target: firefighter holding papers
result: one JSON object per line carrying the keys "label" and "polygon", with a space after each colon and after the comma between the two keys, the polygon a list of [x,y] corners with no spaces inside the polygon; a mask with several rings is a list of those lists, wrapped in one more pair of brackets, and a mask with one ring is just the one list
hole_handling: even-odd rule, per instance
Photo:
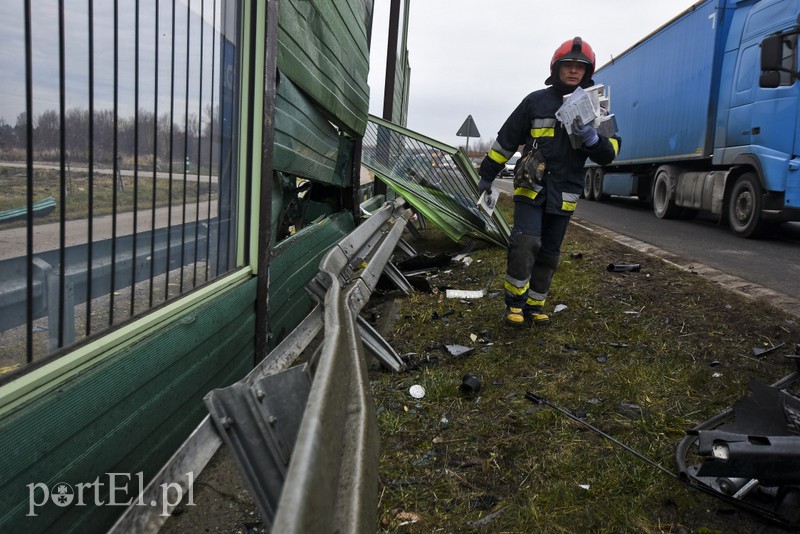
{"label": "firefighter holding papers", "polygon": [[561,244],[584,184],[584,164],[588,158],[600,165],[610,164],[619,152],[621,140],[615,135],[609,138],[599,134],[593,126],[578,121],[571,125],[572,134],[580,141],[578,148],[573,148],[567,129],[556,118],[556,112],[562,105],[564,98],[578,87],[587,88],[593,85],[592,77],[595,67],[595,55],[590,45],[578,36],[560,45],[552,57],[549,76],[545,82],[546,88],[532,92],[524,98],[499,130],[496,141],[480,165],[479,193],[490,193],[493,181],[510,157],[524,144],[523,156],[518,163],[514,181],[514,220],[508,252],[504,291],[506,308],[505,323],[510,326],[541,325],[549,323],[544,307],[553,276],[559,264]]}

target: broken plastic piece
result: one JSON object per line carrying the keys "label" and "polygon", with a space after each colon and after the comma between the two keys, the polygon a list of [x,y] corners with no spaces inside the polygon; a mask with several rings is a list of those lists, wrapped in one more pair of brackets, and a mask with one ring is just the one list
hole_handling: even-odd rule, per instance
{"label": "broken plastic piece", "polygon": [[475,350],[475,347],[469,347],[458,345],[445,345],[445,349],[453,356],[460,356],[466,354]]}
{"label": "broken plastic piece", "polygon": [[607,272],[638,272],[641,268],[640,264],[616,263],[610,263],[607,267]]}
{"label": "broken plastic piece", "polygon": [[752,350],[754,356],[759,357],[757,356],[762,356],[771,352],[779,348],[783,347],[784,343],[779,344],[769,348],[763,349],[755,346]]}
{"label": "broken plastic piece", "polygon": [[424,387],[418,384],[414,384],[409,389],[409,393],[412,397],[416,399],[422,399],[425,395],[425,391]]}
{"label": "broken plastic piece", "polygon": [[447,289],[445,294],[446,298],[459,299],[477,299],[485,297],[485,290],[459,290]]}

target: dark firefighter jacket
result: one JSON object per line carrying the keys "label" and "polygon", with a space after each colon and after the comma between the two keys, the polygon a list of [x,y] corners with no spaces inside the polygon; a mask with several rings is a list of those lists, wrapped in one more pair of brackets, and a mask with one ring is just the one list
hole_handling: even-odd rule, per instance
{"label": "dark firefighter jacket", "polygon": [[609,138],[602,136],[597,144],[591,147],[572,148],[568,133],[561,123],[557,120],[555,114],[563,102],[563,94],[555,87],[551,86],[528,94],[511,114],[498,132],[497,140],[480,165],[479,176],[492,181],[503,168],[507,160],[524,144],[523,156],[529,152],[535,145],[545,158],[547,169],[543,185],[530,185],[526,187],[515,187],[513,200],[539,205],[546,200],[546,212],[572,215],[584,186],[584,167],[587,157],[599,165],[606,165],[613,161],[619,151],[621,140],[616,136]]}

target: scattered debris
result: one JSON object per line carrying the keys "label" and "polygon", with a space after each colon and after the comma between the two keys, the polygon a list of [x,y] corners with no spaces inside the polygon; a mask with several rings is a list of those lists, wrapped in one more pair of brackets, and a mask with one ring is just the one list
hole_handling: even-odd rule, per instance
{"label": "scattered debris", "polygon": [[610,263],[607,267],[607,272],[638,272],[641,268],[641,264],[616,263]]}
{"label": "scattered debris", "polygon": [[582,253],[578,252],[574,252],[569,256],[573,259],[582,259],[583,256]]}
{"label": "scattered debris", "polygon": [[580,487],[583,489],[588,491],[590,489],[590,485],[588,484],[579,484],[579,488]]}
{"label": "scattered debris", "polygon": [[642,415],[642,409],[640,405],[633,403],[620,402],[619,406],[622,410],[638,416]]}
{"label": "scattered debris", "polygon": [[557,304],[554,309],[554,313],[558,313],[568,308],[567,307],[565,304]]}
{"label": "scattered debris", "polygon": [[463,290],[447,289],[445,293],[446,298],[451,299],[477,299],[485,297],[486,291],[484,290]]}
{"label": "scattered debris", "polygon": [[494,512],[485,516],[485,517],[479,520],[473,521],[468,523],[468,526],[473,527],[482,527],[488,524],[497,517],[501,513],[506,509],[502,508]]}
{"label": "scattered debris", "polygon": [[719,360],[712,360],[709,364],[710,367],[716,367],[722,364],[721,363]]}
{"label": "scattered debris", "polygon": [[397,264],[398,269],[402,271],[414,271],[422,269],[439,268],[449,265],[452,261],[452,257],[448,254],[442,253],[435,256],[424,255],[418,255],[407,259]]}
{"label": "scattered debris", "polygon": [[463,396],[470,398],[475,396],[480,392],[482,385],[480,380],[475,374],[468,373],[462,378],[462,382],[460,386],[459,385],[459,390]]}
{"label": "scattered debris", "polygon": [[766,349],[755,347],[752,350],[754,356],[758,357],[763,356],[774,351],[779,348],[784,347],[784,342]]}
{"label": "scattered debris", "polygon": [[603,353],[601,353],[596,357],[596,361],[599,363],[606,363],[608,359],[607,354]]}
{"label": "scattered debris", "polygon": [[441,314],[437,313],[439,312],[434,312],[431,317],[432,320],[438,320],[448,316],[451,315],[455,314],[455,310],[451,308]]}
{"label": "scattered debris", "polygon": [[414,384],[409,389],[409,393],[412,397],[416,399],[420,399],[424,397],[426,393],[424,387],[418,384]]}
{"label": "scattered debris", "polygon": [[405,526],[411,524],[417,523],[420,519],[418,515],[414,513],[410,512],[400,512],[395,516],[395,520],[400,521],[399,526]]}
{"label": "scattered debris", "polygon": [[471,352],[475,350],[475,347],[469,347],[458,345],[444,345],[445,349],[453,356],[460,356]]}

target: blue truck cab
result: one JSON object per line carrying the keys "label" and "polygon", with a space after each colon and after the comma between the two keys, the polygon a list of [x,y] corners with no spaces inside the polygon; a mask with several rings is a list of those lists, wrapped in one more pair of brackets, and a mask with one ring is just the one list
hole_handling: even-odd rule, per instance
{"label": "blue truck cab", "polygon": [[798,44],[800,0],[705,0],[697,3],[596,71],[594,82],[605,85],[623,142],[619,156],[612,165],[601,168],[592,165],[586,168],[584,196],[591,200],[602,200],[611,195],[636,196],[651,203],[658,218],[691,218],[701,210],[717,215],[739,237],[753,237],[764,234],[777,223],[800,220],[800,83],[798,79]]}

